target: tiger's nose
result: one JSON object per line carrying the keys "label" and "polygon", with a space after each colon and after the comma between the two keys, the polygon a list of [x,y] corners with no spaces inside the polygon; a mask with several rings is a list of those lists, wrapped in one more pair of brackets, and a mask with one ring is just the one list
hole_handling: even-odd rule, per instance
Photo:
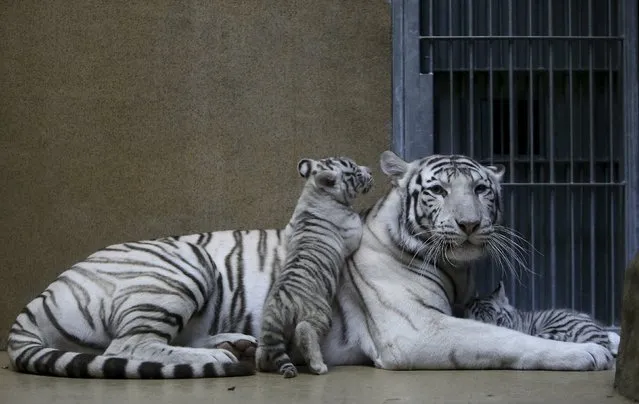
{"label": "tiger's nose", "polygon": [[466,235],[470,235],[474,233],[479,227],[480,223],[479,221],[467,220],[456,220],[456,222],[458,226]]}

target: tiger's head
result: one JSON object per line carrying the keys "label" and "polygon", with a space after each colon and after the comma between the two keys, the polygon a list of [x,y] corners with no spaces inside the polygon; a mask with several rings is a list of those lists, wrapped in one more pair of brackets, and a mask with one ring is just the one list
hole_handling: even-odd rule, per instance
{"label": "tiger's head", "polygon": [[489,295],[485,297],[475,297],[465,306],[464,317],[470,319],[480,321],[486,323],[509,328],[513,328],[516,309],[510,304],[505,292],[504,282],[500,282],[496,289]]}
{"label": "tiger's head", "polygon": [[298,171],[301,176],[307,180],[307,184],[316,188],[321,192],[328,194],[335,200],[344,204],[350,204],[359,193],[367,193],[371,188],[373,183],[373,179],[371,171],[368,167],[359,165],[354,161],[347,157],[331,157],[318,160],[306,159],[300,160],[298,164]]}
{"label": "tiger's head", "polygon": [[396,243],[405,251],[410,252],[426,261],[438,263],[442,261],[454,266],[478,259],[499,243],[500,235],[496,233],[496,227],[501,219],[501,192],[500,183],[504,176],[505,169],[502,165],[486,166],[468,157],[460,155],[434,155],[408,163],[389,150],[381,154],[381,169],[390,178],[395,192],[399,192],[402,204],[397,225],[391,235]]}

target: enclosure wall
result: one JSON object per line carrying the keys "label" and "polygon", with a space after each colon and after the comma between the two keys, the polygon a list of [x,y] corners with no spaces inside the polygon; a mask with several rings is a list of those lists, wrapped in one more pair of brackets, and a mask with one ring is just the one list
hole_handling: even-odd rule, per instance
{"label": "enclosure wall", "polygon": [[[0,267],[0,347],[19,309],[42,290],[59,272],[101,246],[122,241],[213,230],[282,226],[290,213],[301,185],[295,162],[303,156],[346,154],[372,166],[378,176],[378,155],[389,146],[391,62],[390,11],[387,2],[362,0],[284,0],[275,2],[235,1],[187,1],[115,2],[64,0],[41,2],[26,0],[0,4]],[[385,187],[382,179],[363,203],[371,202]]]}

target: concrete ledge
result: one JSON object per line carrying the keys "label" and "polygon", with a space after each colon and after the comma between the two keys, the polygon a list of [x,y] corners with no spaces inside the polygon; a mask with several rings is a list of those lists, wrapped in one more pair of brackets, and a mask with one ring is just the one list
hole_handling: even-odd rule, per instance
{"label": "concrete ledge", "polygon": [[[595,372],[470,371],[387,371],[366,367],[340,367],[331,369],[327,375],[319,376],[303,374],[294,379],[283,379],[279,375],[267,374],[237,378],[181,380],[101,380],[67,379],[19,374],[7,369],[0,369],[0,404],[56,403],[151,403],[155,404],[170,403],[294,403],[477,403],[592,403],[600,404],[627,403],[628,401],[613,392],[612,383],[614,375],[613,371]],[[0,352],[0,366],[8,365],[6,353]]]}

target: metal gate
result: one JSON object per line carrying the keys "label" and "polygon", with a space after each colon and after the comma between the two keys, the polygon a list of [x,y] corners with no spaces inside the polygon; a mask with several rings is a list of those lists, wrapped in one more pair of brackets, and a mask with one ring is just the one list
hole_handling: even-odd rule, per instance
{"label": "metal gate", "polygon": [[505,222],[530,242],[525,254],[526,266],[535,273],[520,272],[519,278],[503,274],[489,262],[480,264],[479,291],[490,292],[503,277],[515,306],[530,309],[565,307],[587,312],[614,329],[619,324],[621,288],[624,268],[639,246],[639,151],[637,89],[637,0],[392,0],[393,38],[393,148],[408,160],[434,153],[464,153],[484,162],[504,164],[508,170],[504,188]]}

